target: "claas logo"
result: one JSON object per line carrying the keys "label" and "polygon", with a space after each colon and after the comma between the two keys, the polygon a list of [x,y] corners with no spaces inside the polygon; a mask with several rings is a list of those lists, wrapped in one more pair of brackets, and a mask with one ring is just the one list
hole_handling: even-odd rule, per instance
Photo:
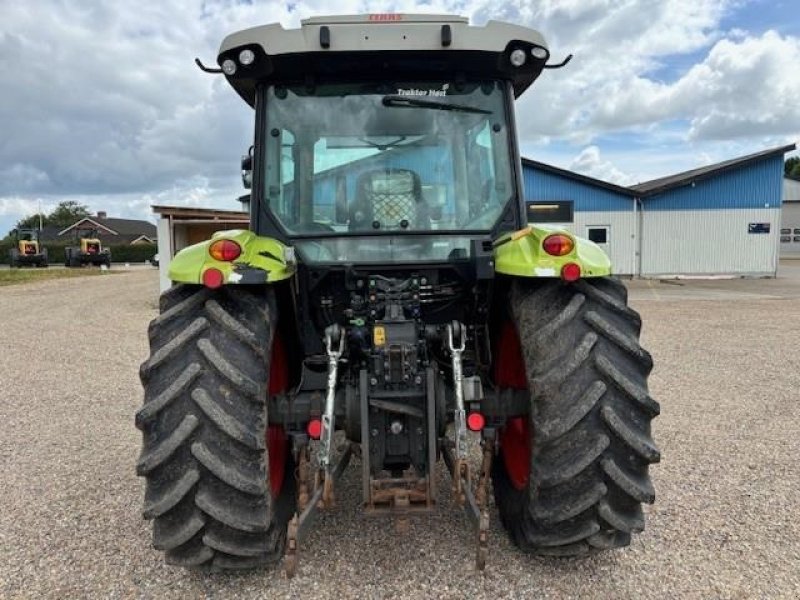
{"label": "claas logo", "polygon": [[378,14],[369,14],[369,21],[382,22],[387,22],[398,21],[402,20],[402,14],[386,13],[380,13]]}

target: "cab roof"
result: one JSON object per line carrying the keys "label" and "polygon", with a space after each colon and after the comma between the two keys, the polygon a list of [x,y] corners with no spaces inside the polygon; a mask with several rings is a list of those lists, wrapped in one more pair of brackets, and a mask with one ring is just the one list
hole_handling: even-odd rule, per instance
{"label": "cab roof", "polygon": [[[490,21],[484,26],[471,26],[465,16],[381,13],[373,14],[318,17],[303,20],[299,28],[287,29],[277,22],[232,33],[223,40],[217,59],[219,66],[234,63],[235,73],[225,73],[230,84],[249,105],[254,105],[257,83],[308,84],[323,82],[406,80],[506,79],[511,82],[516,96],[522,94],[540,74],[549,57],[546,42],[539,32],[519,25]],[[525,63],[515,68],[509,57],[516,49],[525,52]],[[238,58],[243,50],[252,50],[255,59],[248,66]]]}

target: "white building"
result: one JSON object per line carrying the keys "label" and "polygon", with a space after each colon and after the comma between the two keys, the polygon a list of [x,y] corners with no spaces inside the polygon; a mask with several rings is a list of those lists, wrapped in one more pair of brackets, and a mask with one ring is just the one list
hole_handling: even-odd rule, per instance
{"label": "white building", "polygon": [[800,258],[800,181],[786,177],[784,177],[783,184],[783,203],[780,236],[780,257],[793,257]]}

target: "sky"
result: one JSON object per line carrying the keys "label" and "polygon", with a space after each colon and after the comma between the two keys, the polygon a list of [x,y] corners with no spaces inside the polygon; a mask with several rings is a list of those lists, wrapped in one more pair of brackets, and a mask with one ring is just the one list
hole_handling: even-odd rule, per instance
{"label": "sky", "polygon": [[461,14],[478,26],[492,19],[527,25],[543,33],[554,57],[576,56],[566,69],[546,72],[517,102],[517,123],[523,156],[625,186],[800,140],[800,11],[796,0],[441,0],[364,2],[360,0],[190,0],[117,2],[98,0],[0,0],[0,236],[40,206],[46,212],[62,200],[74,200],[113,216],[152,219],[151,204],[238,208],[237,197],[243,193],[238,165],[252,138],[253,114],[221,77],[204,74],[192,64],[196,56],[213,65],[220,42],[229,32],[275,21],[297,28],[301,18],[318,15],[387,12]]}

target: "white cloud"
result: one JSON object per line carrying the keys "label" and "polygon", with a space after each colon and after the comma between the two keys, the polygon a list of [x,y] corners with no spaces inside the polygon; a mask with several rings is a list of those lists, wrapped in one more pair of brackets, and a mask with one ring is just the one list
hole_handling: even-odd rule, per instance
{"label": "white cloud", "polygon": [[[564,2],[543,1],[528,23],[541,29],[549,39],[551,51],[556,57],[571,53],[576,56],[564,70],[544,73],[540,80],[520,102],[520,127],[523,137],[531,139],[548,136],[571,139],[581,144],[589,143],[596,135],[620,127],[615,123],[605,124],[598,118],[607,102],[625,92],[632,81],[641,76],[647,82],[646,74],[659,67],[667,57],[695,53],[719,38],[718,23],[731,4],[731,0],[597,0],[581,2],[575,1]],[[633,104],[638,108],[635,98],[631,95]]]}
{"label": "white cloud", "polygon": [[619,185],[624,186],[636,183],[634,178],[620,170],[610,161],[601,158],[600,149],[596,146],[589,146],[581,151],[572,161],[568,168],[574,172]]}
{"label": "white cloud", "polygon": [[631,78],[625,86],[604,97],[595,115],[594,123],[599,129],[618,129],[668,120],[683,119],[690,121],[687,138],[716,140],[784,134],[800,129],[800,112],[797,107],[800,90],[800,39],[781,36],[772,30],[761,35],[734,41],[725,39],[716,43],[705,59],[672,84],[664,84],[641,77]]}
{"label": "white cloud", "polygon": [[[15,223],[17,219],[15,217],[26,215],[37,214],[40,206],[43,213],[45,214],[55,208],[56,202],[41,201],[41,199],[34,199],[19,197],[6,197],[0,199],[0,217],[9,217],[14,218],[11,224]],[[5,229],[0,232],[0,237],[5,235],[6,231]]]}

